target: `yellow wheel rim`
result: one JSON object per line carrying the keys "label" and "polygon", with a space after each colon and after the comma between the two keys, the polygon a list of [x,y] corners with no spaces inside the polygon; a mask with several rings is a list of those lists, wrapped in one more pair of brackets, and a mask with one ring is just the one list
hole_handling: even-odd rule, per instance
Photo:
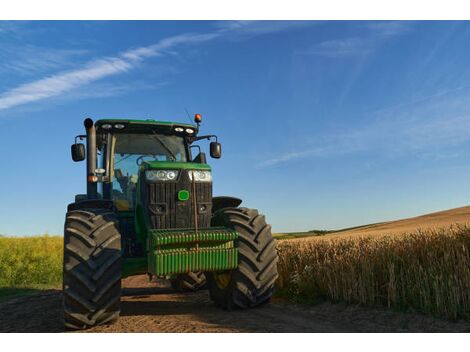
{"label": "yellow wheel rim", "polygon": [[223,289],[227,288],[230,283],[232,275],[232,272],[230,271],[226,271],[224,272],[218,272],[220,273],[214,272],[213,274],[214,280],[219,289]]}

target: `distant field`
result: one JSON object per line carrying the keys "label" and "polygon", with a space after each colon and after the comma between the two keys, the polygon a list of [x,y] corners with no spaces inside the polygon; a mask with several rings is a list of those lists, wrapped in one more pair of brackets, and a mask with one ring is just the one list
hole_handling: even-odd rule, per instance
{"label": "distant field", "polygon": [[0,237],[0,300],[36,291],[36,290],[60,287],[62,280],[62,256],[63,238],[58,236],[36,236],[32,237]]}
{"label": "distant field", "polygon": [[332,231],[326,236],[330,238],[352,236],[372,236],[395,235],[407,233],[419,230],[425,231],[430,230],[436,230],[442,228],[447,228],[452,225],[458,224],[463,225],[470,225],[470,206],[469,206],[442,211],[432,213],[410,218],[400,220],[383,222],[375,224],[366,225],[337,231]]}
{"label": "distant field", "polygon": [[338,230],[313,230],[304,232],[278,233],[274,234],[274,237],[279,240],[304,239],[321,239],[342,238],[350,236],[359,236],[364,237],[373,236],[394,235],[403,234],[419,230],[435,230],[457,224],[464,225],[470,225],[470,206],[441,211],[410,218],[393,221],[388,221],[346,228]]}

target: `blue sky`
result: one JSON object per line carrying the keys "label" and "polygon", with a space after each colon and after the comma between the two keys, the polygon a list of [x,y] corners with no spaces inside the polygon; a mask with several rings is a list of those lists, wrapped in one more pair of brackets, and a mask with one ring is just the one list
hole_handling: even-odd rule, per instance
{"label": "blue sky", "polygon": [[470,197],[470,48],[470,22],[375,22],[371,21],[271,22],[207,22],[193,21],[109,22],[0,22],[0,196],[0,234],[61,233],[66,205],[84,190],[85,163],[73,163],[70,158],[70,146],[75,135],[83,132],[82,121],[85,117],[150,118],[188,122],[184,108],[203,115],[202,132],[218,134],[223,146],[223,159],[212,160],[215,194],[239,196],[245,200],[245,205],[261,209],[276,232],[339,228],[415,215],[468,204]]}

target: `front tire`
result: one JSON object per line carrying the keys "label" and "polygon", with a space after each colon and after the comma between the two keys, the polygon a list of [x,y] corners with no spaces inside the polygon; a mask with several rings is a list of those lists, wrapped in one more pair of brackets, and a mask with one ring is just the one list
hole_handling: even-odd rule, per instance
{"label": "front tire", "polygon": [[226,309],[249,308],[258,306],[269,301],[273,294],[275,282],[278,276],[277,267],[278,257],[271,231],[271,226],[266,223],[264,215],[260,215],[257,210],[244,208],[225,208],[215,213],[212,222],[212,226],[223,226],[231,228],[237,231],[239,235],[237,242],[238,248],[238,268],[230,271],[206,273],[211,298],[217,306]]}
{"label": "front tire", "polygon": [[108,324],[114,322],[118,319],[120,311],[121,281],[121,238],[118,228],[116,215],[108,210],[100,209],[71,210],[66,214],[64,237],[63,286],[63,303],[64,323],[67,328],[76,330],[89,328],[98,325]]}

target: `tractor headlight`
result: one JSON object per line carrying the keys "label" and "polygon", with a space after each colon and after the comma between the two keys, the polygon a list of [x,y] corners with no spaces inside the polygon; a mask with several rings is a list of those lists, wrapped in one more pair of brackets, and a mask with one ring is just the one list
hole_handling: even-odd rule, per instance
{"label": "tractor headlight", "polygon": [[194,181],[199,182],[211,182],[212,180],[212,178],[211,171],[199,170],[190,170],[188,171],[190,180],[193,181],[193,177],[194,177]]}
{"label": "tractor headlight", "polygon": [[147,181],[151,182],[166,181],[174,181],[177,179],[179,172],[178,170],[147,170],[145,173],[145,177]]}

